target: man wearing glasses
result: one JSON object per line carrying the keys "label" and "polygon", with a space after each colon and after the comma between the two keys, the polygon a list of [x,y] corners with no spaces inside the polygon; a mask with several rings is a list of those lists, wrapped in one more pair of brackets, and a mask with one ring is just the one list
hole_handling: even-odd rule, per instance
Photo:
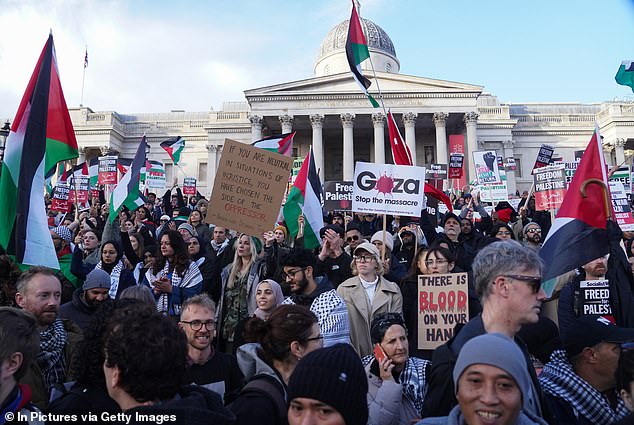
{"label": "man wearing glasses", "polygon": [[524,404],[534,416],[541,417],[551,423],[541,390],[525,344],[516,337],[523,325],[538,323],[542,303],[547,297],[541,286],[541,279],[543,266],[537,252],[512,240],[490,244],[479,252],[473,263],[476,291],[482,306],[482,313],[472,319],[454,334],[453,338],[435,350],[432,360],[432,367],[428,390],[423,407],[423,417],[445,416],[457,403],[451,377],[457,356],[465,343],[473,337],[487,333],[500,333],[514,339],[524,355],[527,369],[532,379],[532,384],[528,402]]}
{"label": "man wearing glasses", "polygon": [[524,240],[526,246],[539,252],[541,246],[542,236],[542,232],[541,228],[539,224],[535,222],[530,222],[523,228]]}
{"label": "man wearing glasses", "polygon": [[345,235],[346,236],[345,241],[347,245],[345,249],[346,253],[352,256],[352,254],[358,245],[359,246],[362,242],[366,242],[361,232],[361,229],[358,223],[352,222],[348,224]]}
{"label": "man wearing glasses", "polygon": [[183,378],[183,384],[194,384],[202,386],[215,392],[225,399],[225,405],[232,401],[238,394],[244,384],[244,377],[238,366],[236,359],[231,355],[215,350],[212,344],[213,339],[216,334],[215,311],[214,303],[207,294],[199,294],[188,299],[183,303],[179,326],[186,336],[188,344],[188,367]]}

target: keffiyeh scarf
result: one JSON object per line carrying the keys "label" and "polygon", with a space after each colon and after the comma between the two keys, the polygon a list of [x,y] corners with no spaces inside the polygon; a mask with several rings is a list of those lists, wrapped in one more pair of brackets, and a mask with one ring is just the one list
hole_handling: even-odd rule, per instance
{"label": "keffiyeh scarf", "polygon": [[[119,261],[114,267],[110,273],[111,285],[109,292],[109,297],[114,300],[118,291],[118,288],[120,280],[120,276],[122,271],[124,267],[123,261],[119,260]],[[103,266],[101,260],[96,266],[97,269],[103,270]]]}
{"label": "keffiyeh scarf", "polygon": [[[155,288],[154,282],[164,277],[169,279],[172,286],[172,292],[178,289],[196,285],[202,279],[199,271],[197,267],[191,267],[192,262],[181,278],[174,270],[170,271],[170,264],[167,260],[164,268],[156,275],[152,275],[152,269],[149,269],[146,274],[152,290]],[[165,293],[161,293],[157,301],[157,310],[171,316],[180,315],[181,309],[181,305],[173,304],[171,294]]]}
{"label": "keffiyeh scarf", "polygon": [[64,348],[67,341],[67,334],[61,319],[57,319],[45,330],[40,332],[40,350],[37,356],[37,362],[42,371],[47,389],[51,388],[54,383],[63,383],[65,379]]}
{"label": "keffiyeh scarf", "polygon": [[617,421],[629,413],[622,399],[619,397],[616,412],[612,408],[604,396],[576,374],[567,358],[567,353],[563,350],[556,350],[551,356],[551,360],[545,366],[539,377],[539,381],[545,393],[564,400],[570,404],[574,410],[584,417],[590,422],[597,425],[609,425]]}

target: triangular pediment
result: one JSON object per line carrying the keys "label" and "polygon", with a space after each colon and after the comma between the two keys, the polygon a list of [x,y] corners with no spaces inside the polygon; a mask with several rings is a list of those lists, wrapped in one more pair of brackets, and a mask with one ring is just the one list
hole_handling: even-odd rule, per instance
{"label": "triangular pediment", "polygon": [[[252,89],[244,91],[247,99],[254,97],[269,96],[316,95],[338,94],[351,93],[356,94],[361,90],[353,78],[351,72],[338,74],[295,81]],[[393,93],[443,93],[447,94],[454,93],[481,93],[484,87],[475,85],[400,74],[384,73],[377,73],[377,77],[381,90],[384,94]],[[373,84],[370,88],[370,93],[376,93],[378,89],[375,78],[370,78]]]}

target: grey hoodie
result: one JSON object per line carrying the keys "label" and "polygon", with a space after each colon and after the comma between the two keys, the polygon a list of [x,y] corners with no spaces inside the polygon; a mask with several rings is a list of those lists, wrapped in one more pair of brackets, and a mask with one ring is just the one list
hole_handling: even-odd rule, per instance
{"label": "grey hoodie", "polygon": [[[441,417],[436,417],[426,418],[416,424],[417,425],[466,425],[465,419],[460,409],[459,404],[450,411],[449,416]],[[515,424],[516,425],[547,425],[547,422],[540,418],[534,416],[528,412],[523,410],[520,414]]]}

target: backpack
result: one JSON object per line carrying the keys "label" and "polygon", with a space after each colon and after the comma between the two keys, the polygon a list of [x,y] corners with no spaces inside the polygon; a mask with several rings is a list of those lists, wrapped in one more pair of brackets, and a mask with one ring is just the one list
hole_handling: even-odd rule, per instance
{"label": "backpack", "polygon": [[278,423],[287,423],[287,418],[288,406],[285,397],[285,390],[280,391],[280,385],[275,382],[269,375],[261,374],[255,376],[244,386],[239,395],[239,397],[245,394],[255,394],[266,397],[274,406],[278,420]]}

